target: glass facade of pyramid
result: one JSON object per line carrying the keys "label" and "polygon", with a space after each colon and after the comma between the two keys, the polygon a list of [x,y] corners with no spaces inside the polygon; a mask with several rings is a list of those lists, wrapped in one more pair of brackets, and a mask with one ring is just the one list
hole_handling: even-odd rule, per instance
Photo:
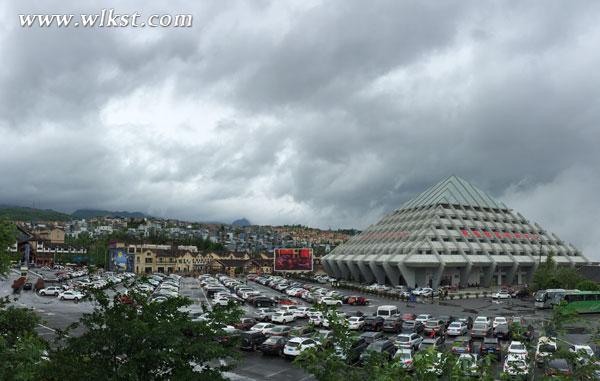
{"label": "glass facade of pyramid", "polygon": [[322,259],[323,266],[328,274],[337,278],[366,283],[405,285],[412,287],[435,287],[450,285],[491,287],[515,284],[530,284],[534,272],[541,261],[545,261],[548,254],[552,253],[557,264],[573,266],[588,263],[587,259],[572,245],[564,242],[535,223],[531,223],[521,215],[461,178],[450,176],[427,190],[334,250]]}

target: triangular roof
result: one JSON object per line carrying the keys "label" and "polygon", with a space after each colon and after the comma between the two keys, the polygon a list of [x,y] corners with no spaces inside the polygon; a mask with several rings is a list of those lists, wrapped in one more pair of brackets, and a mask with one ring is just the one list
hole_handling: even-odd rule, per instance
{"label": "triangular roof", "polygon": [[452,175],[428,189],[411,200],[402,205],[401,209],[403,209],[442,204],[465,205],[476,207],[490,208],[495,209],[509,209],[506,205],[498,201],[473,185],[457,176]]}

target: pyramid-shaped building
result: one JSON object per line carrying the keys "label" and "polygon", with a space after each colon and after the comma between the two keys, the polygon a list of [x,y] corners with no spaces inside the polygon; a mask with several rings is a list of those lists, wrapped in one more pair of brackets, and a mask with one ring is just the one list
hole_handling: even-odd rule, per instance
{"label": "pyramid-shaped building", "polygon": [[541,261],[545,261],[548,254],[552,253],[557,264],[573,266],[588,263],[587,259],[573,245],[565,243],[555,235],[546,231],[466,181],[456,176],[450,176],[427,190],[334,250],[322,259],[323,266],[327,273],[337,278],[362,282],[397,285],[404,284],[410,287],[437,287],[441,285],[479,285],[486,287],[508,284],[531,284],[533,274]]}

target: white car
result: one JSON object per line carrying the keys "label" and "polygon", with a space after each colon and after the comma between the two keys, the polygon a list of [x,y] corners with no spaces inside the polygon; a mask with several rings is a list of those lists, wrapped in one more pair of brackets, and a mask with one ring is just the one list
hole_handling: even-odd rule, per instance
{"label": "white car", "polygon": [[311,338],[296,337],[289,340],[284,347],[283,351],[283,355],[287,357],[295,357],[299,355],[305,350],[309,348],[313,348],[318,345],[317,341]]}
{"label": "white car", "polygon": [[361,330],[365,323],[364,318],[365,317],[360,316],[353,316],[348,319],[348,329],[353,330]]}
{"label": "white car", "polygon": [[529,367],[528,362],[526,357],[522,355],[508,354],[503,366],[503,372],[507,375],[512,378],[524,378],[528,377],[529,373]]}
{"label": "white car", "polygon": [[419,347],[419,346],[423,340],[421,336],[415,333],[408,334],[398,334],[394,340],[396,347],[401,348],[415,349]]}
{"label": "white car", "polygon": [[492,325],[494,329],[499,325],[509,325],[509,322],[507,318],[505,317],[495,317],[493,321]]}
{"label": "white car", "polygon": [[489,317],[483,316],[477,316],[473,323],[473,324],[480,323],[484,323],[489,326],[491,325],[491,320]]}
{"label": "white car", "polygon": [[323,322],[324,318],[322,314],[320,313],[316,313],[318,314],[314,314],[309,317],[309,323],[311,323],[316,326],[321,326]]}
{"label": "white car", "polygon": [[429,320],[433,318],[433,316],[429,314],[421,314],[416,317],[415,321],[422,323],[423,325]]}
{"label": "white car", "polygon": [[322,297],[320,301],[321,304],[325,304],[329,306],[340,306],[342,305],[342,301],[338,299],[335,299],[331,297]]}
{"label": "white car", "polygon": [[63,291],[60,287],[54,286],[50,286],[52,287],[47,287],[39,291],[40,295],[45,296],[49,295],[53,296],[57,296]]}
{"label": "white car", "polygon": [[539,338],[536,349],[535,358],[536,363],[543,364],[546,358],[550,357],[556,352],[558,348],[557,343],[555,338],[543,336]]}
{"label": "white car", "polygon": [[575,354],[578,362],[583,365],[587,364],[590,360],[594,361],[595,357],[593,349],[588,345],[569,345],[569,352]]}
{"label": "white car", "polygon": [[284,324],[292,322],[295,320],[294,312],[290,311],[278,311],[271,316],[271,321],[274,323],[280,323]]}
{"label": "white car", "polygon": [[467,334],[468,330],[468,329],[467,325],[463,322],[456,321],[451,323],[448,327],[446,334],[449,336],[463,336]]}
{"label": "white car", "polygon": [[496,293],[492,294],[492,299],[510,299],[511,297],[510,293],[506,290],[501,290]]}
{"label": "white car", "polygon": [[413,353],[412,349],[403,348],[399,348],[396,352],[394,356],[395,359],[399,359],[401,367],[407,370],[411,370],[414,368]]}
{"label": "white car", "polygon": [[69,290],[63,292],[58,295],[59,300],[73,300],[76,302],[84,298],[84,294],[78,291],[73,290]]}
{"label": "white car", "polygon": [[266,323],[262,322],[263,323],[258,323],[251,327],[250,330],[251,331],[261,332],[265,335],[267,331],[272,328],[276,326],[275,325],[270,323]]}
{"label": "white car", "polygon": [[293,309],[294,317],[297,318],[307,318],[307,314],[310,309],[310,307],[307,307],[303,306],[301,307],[297,307],[294,311]]}
{"label": "white car", "polygon": [[507,349],[507,354],[512,355],[527,356],[528,352],[526,347],[523,342],[517,341],[511,341]]}
{"label": "white car", "polygon": [[[342,312],[336,314],[339,322],[343,324],[346,320],[346,314]],[[325,317],[322,322],[322,326],[326,328],[329,328],[330,324],[329,319],[326,317]]]}

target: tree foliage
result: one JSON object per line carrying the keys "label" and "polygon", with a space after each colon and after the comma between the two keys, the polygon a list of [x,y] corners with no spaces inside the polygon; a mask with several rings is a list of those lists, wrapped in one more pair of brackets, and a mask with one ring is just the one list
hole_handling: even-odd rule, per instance
{"label": "tree foliage", "polygon": [[4,218],[0,218],[0,275],[4,275],[9,271],[10,267],[10,260],[9,247],[15,243],[16,235],[15,228],[15,224]]}
{"label": "tree foliage", "polygon": [[47,345],[36,333],[35,328],[40,321],[39,317],[32,311],[24,308],[17,308],[9,304],[8,298],[0,299],[0,379],[8,381],[17,380],[36,380],[40,379],[40,364]]}
{"label": "tree foliage", "polygon": [[571,266],[557,266],[554,256],[551,252],[547,257],[545,262],[541,263],[535,272],[533,278],[533,282],[534,290],[538,290],[558,288],[570,289],[574,289],[582,279],[575,268]]}
{"label": "tree foliage", "polygon": [[[148,301],[147,295],[131,291],[127,297],[133,303],[121,303],[119,293],[110,299],[105,293],[93,293],[97,306],[93,312],[83,316],[78,324],[71,327],[62,335],[55,349],[51,351],[44,370],[44,375],[47,380],[75,379],[80,380],[221,380],[221,371],[227,368],[220,365],[211,365],[211,361],[229,356],[231,352],[227,345],[222,345],[216,340],[224,333],[223,329],[226,325],[238,320],[241,312],[234,308],[218,309],[211,313],[210,320],[199,322],[192,321],[185,307],[192,303],[186,298],[171,298],[161,303]],[[83,334],[66,336],[80,326],[84,330]]]}

